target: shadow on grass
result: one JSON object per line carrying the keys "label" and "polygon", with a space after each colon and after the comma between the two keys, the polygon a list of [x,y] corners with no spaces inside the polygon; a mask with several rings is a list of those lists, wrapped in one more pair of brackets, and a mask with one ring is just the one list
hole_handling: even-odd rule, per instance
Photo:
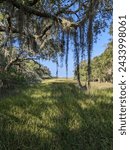
{"label": "shadow on grass", "polygon": [[88,94],[78,89],[74,84],[70,83],[62,82],[58,83],[56,82],[46,84],[40,84],[36,86],[28,88],[25,90],[21,91],[20,95],[13,97],[8,98],[0,102],[0,149],[2,150],[6,149],[13,150],[63,150],[112,150],[112,89],[106,89],[98,91],[93,92],[93,94]]}

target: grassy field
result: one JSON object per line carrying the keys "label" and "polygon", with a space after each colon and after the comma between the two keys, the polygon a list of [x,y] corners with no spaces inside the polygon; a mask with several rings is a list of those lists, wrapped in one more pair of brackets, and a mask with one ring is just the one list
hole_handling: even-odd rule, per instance
{"label": "grassy field", "polygon": [[0,150],[112,150],[112,139],[113,141],[112,132],[112,85],[108,83],[96,84],[92,82],[92,87],[95,87],[89,95],[86,91],[82,91],[75,85],[75,81],[62,79],[54,80],[48,80],[40,84],[22,89],[16,94],[3,98],[0,102]]}

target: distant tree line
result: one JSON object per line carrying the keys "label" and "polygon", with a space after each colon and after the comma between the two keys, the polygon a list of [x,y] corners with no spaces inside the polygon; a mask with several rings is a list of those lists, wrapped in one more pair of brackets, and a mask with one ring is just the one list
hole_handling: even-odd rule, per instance
{"label": "distant tree line", "polygon": [[[105,51],[99,56],[93,58],[91,64],[91,81],[106,82],[112,82],[113,80],[113,66],[112,68],[113,64],[113,49],[112,42],[113,41],[109,42]],[[79,67],[80,77],[81,81],[86,81],[87,79],[86,70],[87,72],[88,66],[86,62],[87,61],[82,61],[79,65]],[[74,76],[75,74],[75,78],[77,78],[77,69],[75,69]]]}

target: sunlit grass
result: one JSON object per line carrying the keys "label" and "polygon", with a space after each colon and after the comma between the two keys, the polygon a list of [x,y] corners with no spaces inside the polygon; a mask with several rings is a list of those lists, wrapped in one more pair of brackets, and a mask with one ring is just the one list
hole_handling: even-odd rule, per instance
{"label": "sunlit grass", "polygon": [[[81,91],[76,85],[75,81],[71,80],[61,79],[50,79],[31,87],[25,87],[19,91],[19,94],[12,96],[11,95],[2,99],[0,102],[0,150],[40,150],[112,150],[112,88],[112,84],[110,87],[104,83],[102,85],[98,83],[97,89],[95,83],[91,83],[95,87],[89,95],[86,91]],[[100,89],[100,85],[103,87]]]}

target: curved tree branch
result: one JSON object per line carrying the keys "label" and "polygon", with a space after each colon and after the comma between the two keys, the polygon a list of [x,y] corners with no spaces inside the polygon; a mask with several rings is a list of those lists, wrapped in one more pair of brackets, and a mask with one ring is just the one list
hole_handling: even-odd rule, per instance
{"label": "curved tree branch", "polygon": [[[59,23],[63,26],[67,25],[67,27],[71,28],[75,27],[74,28],[80,27],[78,26],[82,25],[82,23],[86,20],[87,16],[86,14],[81,21],[77,22],[73,22],[68,20],[64,18],[57,17],[57,16],[45,11],[44,9],[42,12],[28,6],[23,5],[22,3],[18,2],[15,0],[6,0],[6,2],[10,3],[14,6],[19,9],[22,9],[24,12],[35,15],[40,17],[49,18]],[[58,14],[57,12],[57,15],[62,12],[61,10]]]}
{"label": "curved tree branch", "polygon": [[35,9],[28,6],[21,4],[23,3],[18,2],[15,0],[5,0],[6,2],[10,3],[17,8],[22,10],[27,13],[36,15],[37,16],[46,18],[50,18],[56,21],[58,21],[56,16],[49,13],[44,10],[41,12]]}
{"label": "curved tree branch", "polygon": [[29,6],[33,6],[36,5],[39,1],[40,0],[32,0],[34,1],[30,1],[27,3]]}

